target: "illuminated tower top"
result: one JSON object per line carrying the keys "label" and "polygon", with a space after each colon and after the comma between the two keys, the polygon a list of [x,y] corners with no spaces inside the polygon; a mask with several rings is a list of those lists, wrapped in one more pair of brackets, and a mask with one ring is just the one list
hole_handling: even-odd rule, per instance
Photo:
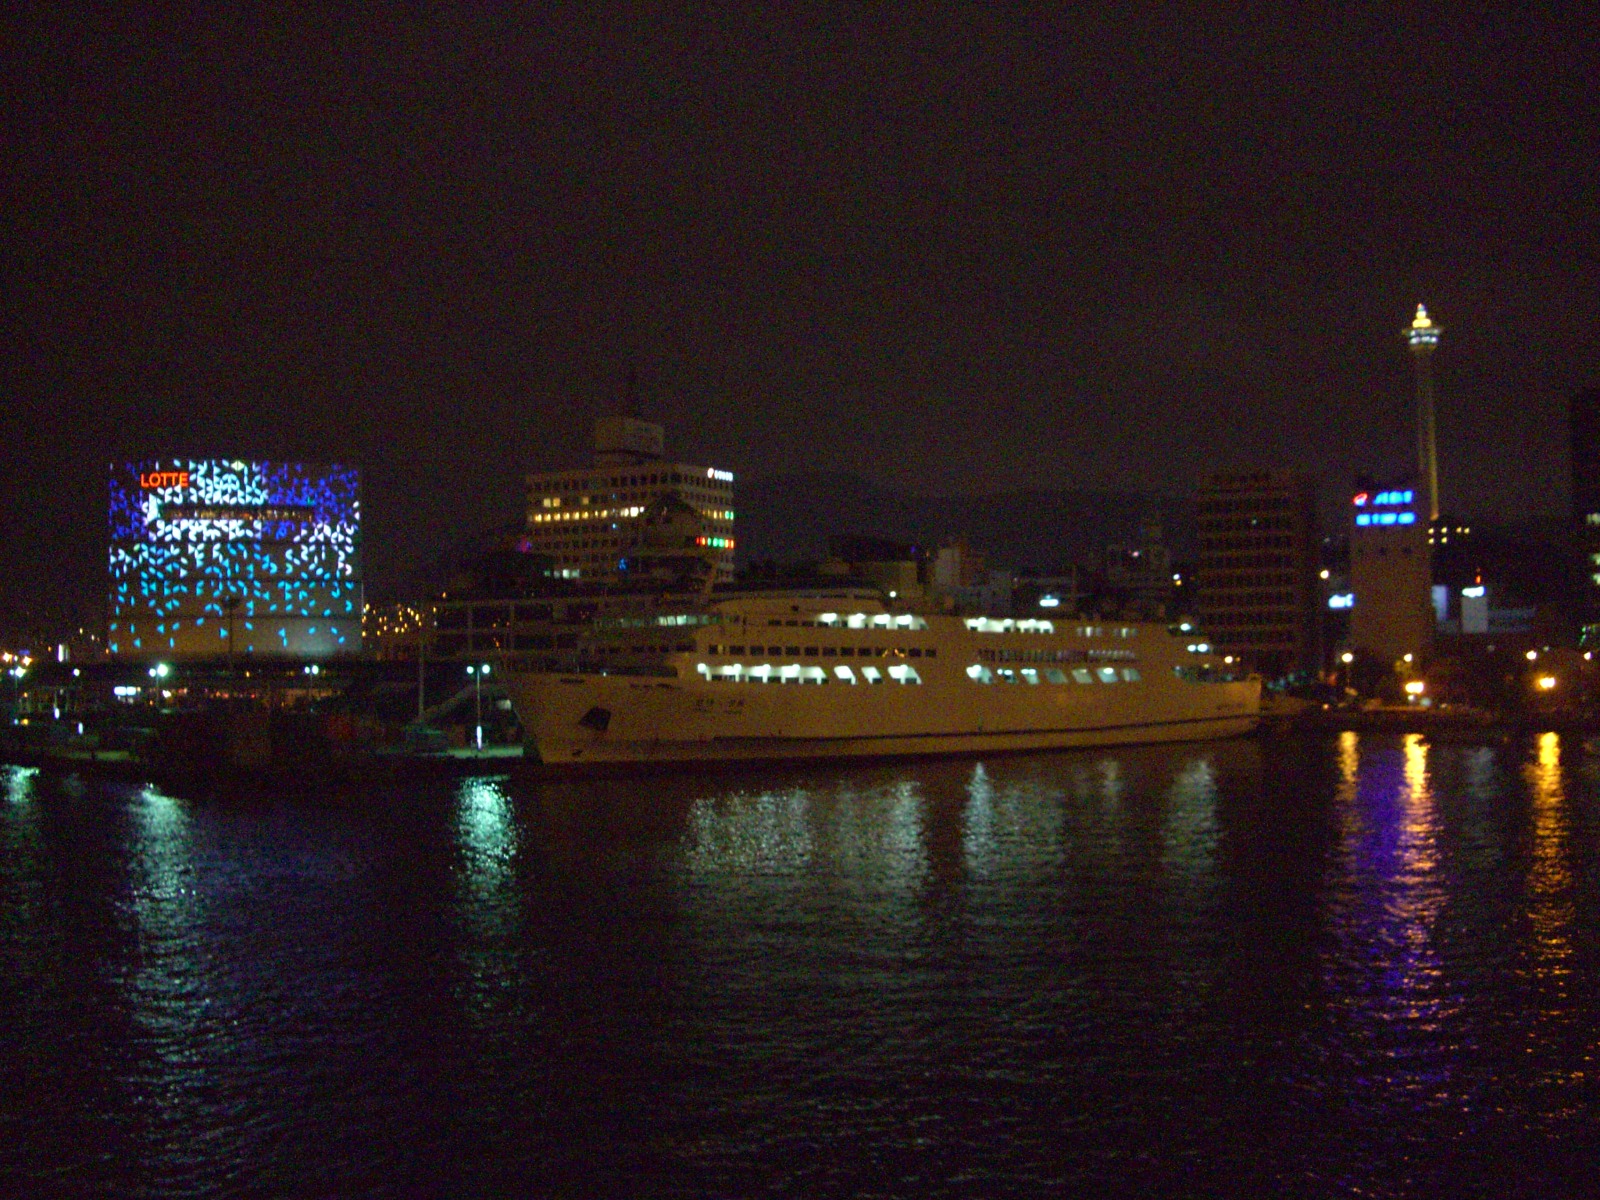
{"label": "illuminated tower top", "polygon": [[1401,331],[1413,354],[1416,377],[1418,434],[1418,459],[1419,473],[1427,495],[1430,523],[1439,520],[1439,496],[1433,384],[1431,372],[1431,355],[1438,343],[1442,328],[1431,320],[1424,305],[1419,303],[1412,324]]}
{"label": "illuminated tower top", "polygon": [[1437,344],[1443,328],[1434,323],[1429,316],[1424,305],[1419,302],[1414,320],[1410,326],[1402,330],[1402,336],[1406,337],[1413,350],[1417,352],[1431,351]]}

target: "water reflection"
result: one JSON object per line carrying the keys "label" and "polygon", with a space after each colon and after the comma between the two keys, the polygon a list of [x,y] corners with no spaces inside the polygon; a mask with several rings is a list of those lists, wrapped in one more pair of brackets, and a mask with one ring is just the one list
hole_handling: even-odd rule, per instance
{"label": "water reflection", "polygon": [[512,989],[518,978],[517,955],[523,924],[516,874],[519,851],[519,833],[505,778],[479,777],[464,779],[458,788],[456,823],[460,861],[459,884],[456,906],[461,930],[461,960],[465,971],[462,1000],[469,1012],[488,1017]]}
{"label": "water reflection", "polygon": [[[1573,967],[1572,933],[1575,923],[1575,881],[1569,861],[1570,832],[1561,762],[1561,738],[1551,731],[1538,738],[1536,758],[1525,769],[1531,815],[1531,841],[1527,891],[1527,909],[1530,934],[1523,957],[1527,985],[1528,1052],[1536,1058],[1536,1083],[1557,1087],[1584,1083],[1585,1072],[1574,1069],[1565,1043],[1571,1035]],[[1577,1097],[1552,1102],[1552,1116],[1570,1118],[1581,1115]]]}
{"label": "water reflection", "polygon": [[1527,766],[1532,824],[1531,867],[1528,880],[1529,914],[1533,935],[1530,951],[1533,972],[1546,987],[1551,1003],[1558,1006],[1565,1001],[1574,906],[1571,895],[1573,881],[1565,853],[1568,830],[1564,808],[1559,735],[1551,731],[1539,737],[1536,761]]}
{"label": "water reflection", "polygon": [[38,768],[17,766],[6,766],[0,769],[0,778],[8,804],[24,804],[33,800],[35,783],[38,776]]}
{"label": "water reflection", "polygon": [[762,792],[752,797],[744,794],[697,799],[690,807],[685,835],[686,864],[693,875],[714,875],[732,873],[791,873],[800,870],[810,859],[813,846],[808,814],[808,793],[798,789],[785,792]]}
{"label": "water reflection", "polygon": [[[5,803],[0,815],[0,929],[15,954],[27,945],[29,961],[41,948],[38,941],[44,931],[40,927],[40,904],[46,865],[46,853],[39,826],[40,813],[37,798],[38,771],[34,768],[10,766],[0,769],[0,784],[4,791]],[[19,963],[13,969],[26,973],[30,963]]]}
{"label": "water reflection", "polygon": [[1195,759],[1179,768],[1167,792],[1167,808],[1162,831],[1162,857],[1167,872],[1192,888],[1211,879],[1214,875],[1219,832],[1217,813],[1218,796],[1215,765],[1208,755]]}
{"label": "water reflection", "polygon": [[1335,1020],[1347,1025],[1345,1045],[1358,1091],[1353,1101],[1387,1107],[1405,1098],[1441,1102],[1452,1098],[1452,1049],[1466,1032],[1456,1027],[1462,1009],[1455,987],[1442,968],[1435,932],[1449,894],[1439,858],[1440,815],[1430,778],[1428,743],[1418,735],[1407,735],[1398,748],[1381,740],[1364,749],[1358,734],[1345,733],[1335,754],[1341,778],[1336,797],[1342,838],[1332,887],[1331,924],[1337,947],[1326,967]]}
{"label": "water reflection", "polygon": [[172,1180],[199,1168],[204,1153],[185,1144],[184,1131],[205,1127],[209,1097],[221,1088],[209,1050],[213,1038],[225,1035],[211,1009],[211,956],[217,948],[205,935],[194,853],[192,821],[185,803],[153,787],[143,787],[128,797],[129,839],[127,908],[132,915],[134,943],[131,959],[121,978],[121,988],[142,1053],[131,1062],[123,1081],[146,1118],[138,1153],[155,1176]]}
{"label": "water reflection", "polygon": [[[1058,872],[1065,860],[1066,816],[1060,781],[1051,773],[1022,770],[996,784],[982,763],[973,766],[966,787],[966,801],[963,811],[963,860],[969,878],[990,882],[1004,877]],[[1098,795],[1097,776],[1086,771],[1080,776],[1089,790]]]}

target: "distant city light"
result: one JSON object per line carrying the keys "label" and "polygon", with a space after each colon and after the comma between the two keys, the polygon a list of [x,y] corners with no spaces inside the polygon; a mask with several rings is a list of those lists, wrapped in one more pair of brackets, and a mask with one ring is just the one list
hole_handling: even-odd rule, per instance
{"label": "distant city light", "polygon": [[1337,610],[1354,608],[1355,598],[1353,593],[1330,594],[1327,603],[1328,608]]}
{"label": "distant city light", "polygon": [[1343,664],[1348,665],[1352,663],[1354,659],[1353,653],[1349,651],[1341,653],[1340,660]]}
{"label": "distant city light", "polygon": [[1539,677],[1537,684],[1539,689],[1548,691],[1554,689],[1557,683],[1556,677],[1548,675]]}
{"label": "distant city light", "polygon": [[1531,649],[1527,651],[1525,656],[1528,661],[1536,661],[1538,657],[1538,650]]}
{"label": "distant city light", "polygon": [[1486,594],[1484,586],[1478,585],[1472,587],[1462,588],[1461,595],[1465,598],[1481,598]]}
{"label": "distant city light", "polygon": [[1405,691],[1412,696],[1422,695],[1425,690],[1425,685],[1424,681],[1418,680],[1412,680],[1405,683]]}
{"label": "distant city light", "polygon": [[1059,598],[1053,595],[1044,595],[1039,598],[1038,603],[1040,607],[1047,608],[1052,608],[1057,607],[1061,604]]}

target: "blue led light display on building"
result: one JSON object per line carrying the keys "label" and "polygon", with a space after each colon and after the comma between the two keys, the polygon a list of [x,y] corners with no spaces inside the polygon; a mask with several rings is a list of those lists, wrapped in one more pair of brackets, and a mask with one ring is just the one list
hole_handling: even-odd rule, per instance
{"label": "blue led light display on building", "polygon": [[110,592],[109,649],[115,656],[214,656],[228,653],[312,657],[359,652],[363,600],[359,550],[359,474],[354,468],[297,463],[167,460],[112,466],[110,485]]}

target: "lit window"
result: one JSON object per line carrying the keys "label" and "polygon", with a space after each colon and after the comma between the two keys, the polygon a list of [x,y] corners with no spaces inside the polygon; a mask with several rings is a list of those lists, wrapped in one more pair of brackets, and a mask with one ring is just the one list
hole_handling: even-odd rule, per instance
{"label": "lit window", "polygon": [[1056,668],[1046,668],[1045,675],[1048,681],[1053,684],[1064,684],[1068,682],[1067,678],[1064,672]]}
{"label": "lit window", "polygon": [[1095,681],[1090,669],[1078,667],[1080,668],[1073,668],[1071,673],[1075,681],[1080,684],[1091,684]]}
{"label": "lit window", "polygon": [[839,665],[834,668],[834,674],[840,680],[852,684],[857,682],[854,672],[850,666],[844,665]]}
{"label": "lit window", "polygon": [[1371,515],[1366,513],[1361,513],[1356,516],[1356,524],[1359,526],[1368,526],[1371,522]]}
{"label": "lit window", "polygon": [[1022,681],[1031,685],[1036,685],[1040,682],[1037,669],[1032,668],[1021,668]]}
{"label": "lit window", "polygon": [[972,664],[966,669],[966,673],[969,678],[977,682],[988,684],[992,682],[992,674],[989,669],[979,664]]}
{"label": "lit window", "polygon": [[1113,667],[1100,667],[1097,672],[1102,683],[1114,683],[1118,682],[1118,676],[1117,669]]}
{"label": "lit window", "polygon": [[882,683],[883,679],[882,673],[874,666],[862,667],[862,675],[869,684],[878,684]]}

